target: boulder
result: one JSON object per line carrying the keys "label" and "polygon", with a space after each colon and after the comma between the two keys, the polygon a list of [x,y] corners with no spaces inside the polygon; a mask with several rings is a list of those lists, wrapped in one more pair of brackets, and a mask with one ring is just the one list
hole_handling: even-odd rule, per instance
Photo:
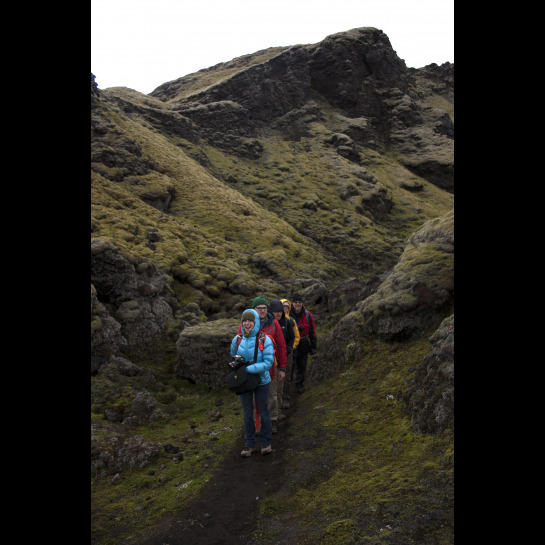
{"label": "boulder", "polygon": [[[168,276],[152,262],[134,259],[123,255],[115,245],[109,241],[94,238],[91,242],[91,267],[92,297],[92,323],[91,334],[92,355],[102,355],[101,351],[108,349],[111,354],[123,343],[121,336],[135,353],[141,350],[160,338],[167,328],[168,322],[173,316],[172,309],[165,299],[168,295]],[[104,317],[101,323],[107,325],[111,334],[107,336],[104,327],[100,328],[96,317]],[[110,322],[117,321],[118,327]]]}
{"label": "boulder", "polygon": [[411,338],[421,334],[441,321],[453,303],[454,289],[454,212],[452,211],[443,216],[429,221],[411,235],[400,259],[394,268],[374,294],[357,305],[365,320],[364,330],[366,334],[375,335],[387,341],[399,341]]}
{"label": "boulder", "polygon": [[454,417],[454,314],[442,321],[437,331],[429,338],[432,345],[432,353],[425,357],[422,363],[417,369],[408,389],[404,394],[404,398],[411,416],[411,427],[418,433],[436,433],[452,426]]}
{"label": "boulder", "polygon": [[237,333],[240,323],[239,319],[224,318],[184,328],[180,335],[176,344],[177,353],[176,374],[180,377],[196,384],[204,385],[214,388],[226,387],[224,378],[230,370],[228,364],[231,360],[230,351],[231,341]]}

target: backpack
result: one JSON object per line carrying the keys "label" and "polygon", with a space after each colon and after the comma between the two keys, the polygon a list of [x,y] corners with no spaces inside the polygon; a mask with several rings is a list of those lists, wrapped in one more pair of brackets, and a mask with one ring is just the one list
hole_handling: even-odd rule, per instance
{"label": "backpack", "polygon": [[[276,333],[276,328],[274,316],[273,315],[272,326],[273,334],[268,333],[264,333],[263,330],[259,330],[259,334],[263,334],[268,336],[271,340],[273,345],[274,353],[274,360],[272,368],[269,371],[272,380],[276,374],[276,368],[278,367],[277,348],[276,337],[275,339]],[[237,348],[242,338],[242,333],[237,336]],[[239,328],[241,331],[241,326]]]}
{"label": "backpack", "polygon": [[[255,363],[257,360],[258,347],[262,352],[263,350],[265,340],[265,336],[269,336],[273,342],[274,347],[274,340],[267,334],[261,331],[257,334],[260,335],[256,339],[257,342],[255,343],[254,360],[250,363]],[[240,333],[237,337],[236,346],[238,348],[243,337]]]}

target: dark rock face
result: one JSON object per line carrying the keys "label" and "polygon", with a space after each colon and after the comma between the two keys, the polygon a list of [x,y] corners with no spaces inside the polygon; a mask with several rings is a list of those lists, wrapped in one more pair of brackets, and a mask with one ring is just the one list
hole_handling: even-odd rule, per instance
{"label": "dark rock face", "polygon": [[230,348],[232,340],[237,333],[241,321],[234,319],[220,319],[184,328],[180,335],[176,344],[177,352],[177,359],[176,374],[180,377],[194,383],[206,385],[215,388],[225,387],[225,377],[230,370],[228,365],[229,361]]}
{"label": "dark rock face", "polygon": [[171,308],[164,298],[167,294],[167,285],[168,277],[151,262],[133,262],[128,258],[123,256],[112,243],[94,239],[91,244],[91,282],[102,305],[109,310],[109,321],[114,313],[120,325],[119,329],[114,325],[110,326],[114,334],[105,336],[102,330],[92,331],[91,340],[97,354],[111,353],[115,347],[125,344],[120,339],[121,335],[132,350],[137,351],[145,347],[151,342],[157,340],[165,330],[168,321],[173,315]]}
{"label": "dark rock face", "polygon": [[364,117],[379,118],[385,113],[385,104],[380,92],[389,89],[398,89],[404,93],[408,92],[409,75],[403,61],[397,57],[387,37],[382,31],[372,28],[361,28],[332,35],[311,48],[309,67],[312,88],[327,98],[330,103],[346,112],[351,117]]}
{"label": "dark rock face", "polygon": [[411,427],[416,431],[424,433],[436,433],[452,426],[454,417],[454,314],[444,320],[436,331],[430,338],[432,345],[432,353],[426,357],[415,373],[411,386],[404,394],[404,398],[408,405],[408,410],[411,416]]}
{"label": "dark rock face", "polygon": [[[352,142],[338,146],[338,153],[357,163],[360,155],[352,143],[374,147],[379,142],[411,157],[406,166],[418,175],[453,193],[454,176],[453,153],[438,153],[436,149],[445,147],[445,139],[453,139],[453,122],[444,110],[433,109],[421,103],[423,87],[440,92],[446,97],[454,95],[454,67],[449,63],[440,67],[433,65],[417,70],[409,69],[392,48],[388,38],[381,30],[365,27],[331,35],[318,44],[278,48],[279,52],[264,61],[240,70],[203,90],[181,95],[186,78],[162,86],[150,94],[171,104],[174,115],[191,123],[194,129],[192,136],[198,132],[212,143],[243,157],[258,158],[263,151],[259,141],[259,130],[270,126],[287,130],[290,138],[296,140],[307,131],[305,120],[324,117],[312,99],[317,95],[342,112],[352,121],[350,135]],[[162,125],[174,134],[176,122],[163,119]]]}

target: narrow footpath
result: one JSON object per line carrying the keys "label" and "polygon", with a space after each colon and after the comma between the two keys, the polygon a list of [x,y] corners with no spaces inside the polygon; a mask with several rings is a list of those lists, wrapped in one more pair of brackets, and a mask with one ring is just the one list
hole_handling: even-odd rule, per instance
{"label": "narrow footpath", "polygon": [[296,412],[297,394],[292,394],[290,402],[292,408],[281,411],[288,417],[278,424],[278,432],[272,436],[272,452],[268,455],[261,455],[259,450],[248,458],[241,457],[240,452],[244,444],[242,435],[220,468],[212,475],[210,480],[204,488],[200,497],[193,500],[180,516],[168,519],[155,528],[148,531],[134,545],[245,545],[250,541],[257,522],[261,501],[268,495],[277,491],[282,483],[282,464],[286,443],[287,432],[290,426],[290,420]]}

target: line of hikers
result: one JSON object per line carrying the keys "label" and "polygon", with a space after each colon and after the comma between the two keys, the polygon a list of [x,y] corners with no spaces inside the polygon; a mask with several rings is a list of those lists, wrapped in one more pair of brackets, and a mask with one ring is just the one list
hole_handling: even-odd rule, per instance
{"label": "line of hikers", "polygon": [[267,456],[272,450],[272,434],[277,433],[277,423],[287,417],[281,411],[290,407],[290,387],[293,382],[299,395],[305,391],[304,384],[308,355],[315,355],[317,346],[315,323],[312,315],[303,304],[301,295],[295,293],[291,303],[288,299],[268,300],[261,295],[253,299],[252,308],[243,311],[241,319],[241,325],[231,344],[231,356],[239,355],[247,362],[251,362],[246,368],[247,373],[260,375],[260,381],[257,387],[252,391],[239,395],[244,412],[244,447],[240,455],[247,458],[256,450],[256,427],[259,434],[262,454]]}

